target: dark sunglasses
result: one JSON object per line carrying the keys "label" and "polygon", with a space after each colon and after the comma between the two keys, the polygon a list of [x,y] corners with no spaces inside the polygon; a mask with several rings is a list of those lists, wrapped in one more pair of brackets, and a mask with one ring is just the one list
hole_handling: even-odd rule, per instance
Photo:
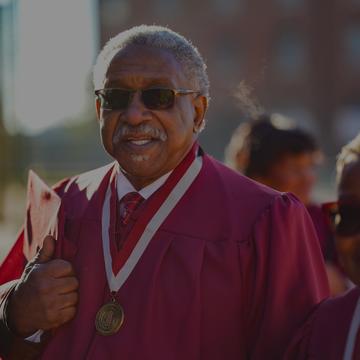
{"label": "dark sunglasses", "polygon": [[343,203],[333,202],[331,203],[326,203],[322,205],[322,208],[325,213],[330,224],[334,230],[337,235],[342,236],[352,236],[360,233],[360,203]]}
{"label": "dark sunglasses", "polygon": [[153,88],[139,90],[135,90],[116,88],[107,88],[96,90],[95,93],[99,100],[103,109],[112,110],[125,110],[130,104],[136,92],[140,91],[141,95],[141,100],[148,109],[155,110],[163,110],[168,109],[174,106],[175,97],[179,95],[198,94],[199,91],[183,89]]}

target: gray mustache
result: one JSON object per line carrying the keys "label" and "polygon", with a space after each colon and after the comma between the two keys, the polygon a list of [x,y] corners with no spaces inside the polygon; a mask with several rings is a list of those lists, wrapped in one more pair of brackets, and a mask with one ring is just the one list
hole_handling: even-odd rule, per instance
{"label": "gray mustache", "polygon": [[147,135],[154,138],[159,139],[162,141],[166,141],[167,137],[167,136],[165,132],[157,128],[155,128],[147,124],[141,124],[135,127],[129,126],[128,124],[124,124],[119,127],[117,135],[116,133],[116,138],[119,139],[123,137],[131,135],[135,136],[139,134],[143,135]]}

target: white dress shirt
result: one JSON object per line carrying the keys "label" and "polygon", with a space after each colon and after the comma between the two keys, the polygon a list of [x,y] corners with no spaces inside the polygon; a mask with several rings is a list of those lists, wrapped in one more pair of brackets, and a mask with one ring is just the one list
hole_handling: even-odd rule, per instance
{"label": "white dress shirt", "polygon": [[163,185],[171,173],[171,171],[164,175],[159,178],[150,184],[138,191],[137,191],[123,173],[122,171],[118,171],[117,176],[117,189],[118,199],[120,200],[127,194],[131,192],[137,192],[146,200],[157,190]]}

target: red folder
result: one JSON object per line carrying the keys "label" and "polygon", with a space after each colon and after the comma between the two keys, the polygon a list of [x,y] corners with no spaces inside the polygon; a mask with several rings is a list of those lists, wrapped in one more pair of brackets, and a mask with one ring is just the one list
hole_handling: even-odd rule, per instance
{"label": "red folder", "polygon": [[29,173],[27,191],[27,206],[24,227],[11,250],[3,262],[0,266],[0,284],[17,278],[20,276],[27,261],[31,260],[42,246],[44,238],[48,234],[53,235],[56,239],[58,236],[58,217],[61,203],[61,199],[54,190],[49,187],[36,173],[30,170]]}

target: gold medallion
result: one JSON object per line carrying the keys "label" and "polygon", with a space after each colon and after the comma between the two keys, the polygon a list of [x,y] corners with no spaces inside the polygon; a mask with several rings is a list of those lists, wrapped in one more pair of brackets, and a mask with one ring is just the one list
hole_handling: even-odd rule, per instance
{"label": "gold medallion", "polygon": [[120,304],[118,304],[115,300],[103,305],[98,311],[96,315],[95,324],[96,329],[99,334],[105,336],[113,335],[119,330],[123,323],[124,319],[124,312]]}

